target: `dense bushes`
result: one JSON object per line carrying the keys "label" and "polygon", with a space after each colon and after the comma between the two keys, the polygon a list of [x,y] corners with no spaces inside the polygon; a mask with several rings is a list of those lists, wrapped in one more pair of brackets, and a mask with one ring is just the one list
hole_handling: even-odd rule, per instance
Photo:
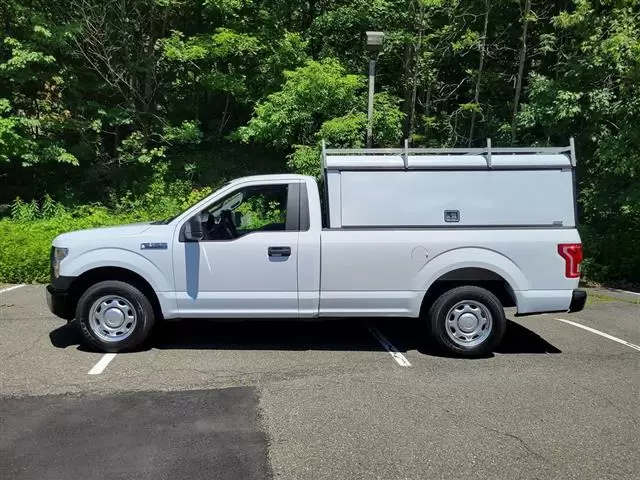
{"label": "dense bushes", "polygon": [[640,284],[640,247],[638,243],[640,239],[640,221],[634,224],[620,224],[618,230],[614,232],[604,228],[598,229],[589,225],[585,225],[579,228],[584,248],[585,260],[583,264],[583,278],[590,280],[598,281],[630,288],[638,288]]}
{"label": "dense bushes", "polygon": [[52,241],[58,234],[72,230],[82,229],[128,222],[134,220],[133,216],[111,214],[104,208],[86,208],[73,214],[65,212],[53,218],[30,220],[16,220],[6,219],[0,220],[0,282],[12,283],[31,282],[44,282],[48,280],[49,274],[49,249]]}
{"label": "dense bushes", "polygon": [[159,183],[153,183],[147,193],[139,198],[125,197],[110,209],[99,204],[82,206],[69,209],[47,196],[41,204],[35,201],[26,203],[17,198],[11,208],[11,218],[0,219],[0,282],[11,283],[36,282],[46,282],[49,277],[49,251],[52,240],[59,234],[70,231],[105,226],[166,218],[183,210],[211,192],[210,188],[186,191],[184,185],[174,185],[166,187]]}

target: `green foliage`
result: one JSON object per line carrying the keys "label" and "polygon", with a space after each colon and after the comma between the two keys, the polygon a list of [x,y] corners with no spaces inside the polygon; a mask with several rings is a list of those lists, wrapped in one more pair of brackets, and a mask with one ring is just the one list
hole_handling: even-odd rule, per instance
{"label": "green foliage", "polygon": [[0,64],[0,70],[10,73],[20,73],[22,72],[33,64],[51,64],[55,62],[55,57],[46,54],[42,52],[32,50],[16,39],[11,37],[5,37],[4,41],[5,45],[11,48],[11,57],[5,62]]}
{"label": "green foliage", "polygon": [[125,163],[130,163],[139,162],[145,164],[149,164],[154,160],[158,160],[165,157],[165,148],[161,147],[148,148],[148,142],[143,133],[139,131],[134,131],[126,138],[122,142],[118,148],[119,160]]}
{"label": "green foliage", "polygon": [[294,151],[287,158],[287,165],[293,170],[301,174],[308,175],[316,177],[320,177],[320,160],[321,150],[319,146],[314,147],[306,145],[294,145]]}
{"label": "green foliage", "polygon": [[126,191],[119,196],[111,199],[112,210],[117,214],[132,215],[138,215],[146,219],[161,219],[173,216],[211,193],[212,189],[208,187],[198,189],[192,188],[189,181],[178,181],[168,182],[169,164],[165,162],[158,162],[151,167],[153,172],[151,180],[146,187],[144,191],[135,193],[130,190]]}
{"label": "green foliage", "polygon": [[381,146],[392,146],[399,145],[402,137],[402,125],[405,115],[399,108],[399,100],[387,93],[382,93],[374,95],[373,131],[374,143]]}
{"label": "green foliage", "polygon": [[343,116],[327,120],[322,125],[317,136],[326,141],[333,147],[338,148],[346,148],[350,147],[357,148],[362,148],[365,143],[365,138],[363,134],[366,130],[367,122],[367,117],[365,113],[361,112],[349,113]]}
{"label": "green foliage", "polygon": [[120,200],[115,209],[110,210],[99,204],[91,205],[83,205],[70,210],[46,195],[41,204],[34,200],[27,202],[17,198],[11,206],[11,219],[0,219],[0,282],[11,283],[49,281],[49,251],[52,240],[58,235],[70,231],[143,221],[156,220],[172,216],[184,210],[210,194],[213,190],[209,187],[185,191],[185,185],[164,185],[157,178],[146,194],[140,198],[126,197]]}
{"label": "green foliage", "polygon": [[585,260],[583,266],[583,275],[589,279],[603,279],[622,284],[638,284],[638,273],[640,269],[640,255],[638,255],[638,241],[640,237],[640,229],[637,222],[630,222],[625,220],[614,230],[601,226],[595,227],[590,225],[586,225],[579,228],[585,250]]}
{"label": "green foliage", "polygon": [[180,126],[168,126],[163,129],[162,138],[163,141],[169,144],[199,144],[202,139],[202,133],[196,121],[188,121],[184,120]]}
{"label": "green foliage", "polygon": [[130,222],[136,220],[135,216],[122,215],[118,216],[109,214],[105,209],[97,207],[85,207],[73,213],[63,213],[51,218],[27,221],[23,220],[14,221],[7,219],[0,220],[0,282],[12,283],[31,282],[48,282],[50,268],[49,251],[52,240],[59,234],[69,231]]}
{"label": "green foliage", "polygon": [[204,187],[202,188],[195,188],[190,191],[187,195],[185,199],[180,203],[179,211],[183,211],[199,202],[199,201],[212,194],[214,190],[210,187]]}
{"label": "green foliage", "polygon": [[[584,225],[581,229],[587,257],[585,272],[590,278],[640,281],[640,255],[637,245],[640,240],[640,27],[638,20],[638,2],[622,1],[616,7],[583,0],[578,0],[573,11],[562,11],[554,18],[554,24],[562,37],[554,37],[554,48],[546,47],[549,52],[560,51],[569,58],[548,75],[531,73],[529,99],[523,106],[519,122],[532,133],[539,131],[549,138],[557,138],[557,131],[577,135],[581,216]],[[558,38],[569,38],[563,44]]]}
{"label": "green foliage", "polygon": [[[22,35],[5,36],[0,44],[0,162],[18,161],[24,166],[31,166],[43,162],[58,162],[73,165],[78,165],[78,159],[68,150],[62,137],[70,122],[70,113],[63,101],[62,92],[65,86],[65,81],[55,55],[51,54],[50,47],[58,42],[59,34],[54,35],[51,30],[37,21],[39,16],[35,11],[23,16],[20,20],[27,18],[34,22],[25,30],[16,29],[15,33]],[[9,26],[9,18],[4,25]]]}
{"label": "green foliage", "polygon": [[280,210],[278,202],[274,201],[267,201],[263,196],[254,196],[241,204],[236,211],[242,214],[242,224],[241,228],[247,230],[253,230],[258,229],[266,225],[274,223],[284,223],[286,219],[285,211]]}
{"label": "green foliage", "polygon": [[285,72],[286,80],[281,90],[268,96],[266,100],[257,104],[255,108],[255,114],[246,126],[240,128],[237,136],[243,141],[248,142],[252,140],[264,142],[279,148],[286,148],[298,142],[308,142],[313,141],[318,130],[324,121],[344,114],[354,109],[357,104],[357,94],[364,84],[363,77],[346,73],[345,69],[337,60],[329,58],[319,62],[310,60],[304,67]]}
{"label": "green foliage", "polygon": [[63,216],[66,212],[64,205],[55,201],[47,194],[40,204],[34,198],[29,202],[25,202],[18,196],[11,205],[11,218],[16,221],[22,222],[53,218]]}
{"label": "green foliage", "polygon": [[183,41],[184,34],[179,31],[173,31],[173,35],[163,42],[164,54],[167,59],[181,61],[197,61],[209,58],[213,59],[244,55],[252,55],[258,53],[260,49],[260,44],[257,38],[250,35],[238,33],[226,28],[218,28],[213,35],[207,35],[195,36]]}
{"label": "green foliage", "polygon": [[[347,74],[343,66],[334,59],[327,59],[322,62],[310,62],[292,72],[285,72],[286,80],[281,89],[256,106],[254,115],[247,125],[240,128],[236,135],[246,142],[254,140],[263,142],[277,148],[289,148],[294,145],[294,151],[287,157],[289,167],[298,172],[316,176],[320,170],[320,143],[323,139],[331,147],[347,147],[360,148],[364,146],[367,121],[364,85],[364,77]],[[386,145],[398,144],[401,137],[401,125],[404,115],[398,107],[398,101],[387,92],[374,95],[374,114],[373,123],[374,139],[377,144]]]}

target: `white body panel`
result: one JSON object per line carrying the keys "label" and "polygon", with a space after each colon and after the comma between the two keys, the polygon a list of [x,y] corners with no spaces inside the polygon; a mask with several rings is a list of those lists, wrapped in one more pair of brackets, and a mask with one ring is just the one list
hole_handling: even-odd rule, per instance
{"label": "white body panel", "polygon": [[320,299],[321,259],[321,241],[322,227],[321,220],[322,214],[318,188],[314,179],[304,176],[304,181],[308,194],[308,203],[310,223],[308,231],[300,231],[298,247],[298,257],[299,317],[304,318],[313,318],[318,316]]}
{"label": "white body panel", "polygon": [[[567,310],[579,279],[565,278],[565,262],[557,252],[557,244],[581,242],[575,226],[572,174],[566,155],[541,155],[539,170],[514,171],[531,161],[531,155],[493,155],[495,170],[487,170],[485,158],[477,155],[455,155],[444,158],[415,156],[411,158],[382,155],[369,158],[381,171],[340,170],[359,165],[352,157],[333,158],[326,175],[329,229],[322,229],[320,196],[314,178],[295,175],[278,175],[249,177],[233,181],[164,225],[141,224],[68,233],[55,238],[53,246],[69,249],[59,268],[61,276],[76,277],[99,267],[116,267],[130,270],[145,279],[157,295],[164,317],[274,317],[419,316],[424,295],[437,280],[454,278],[463,269],[477,269],[506,283],[514,296],[519,314]],[[299,190],[297,230],[255,231],[231,240],[185,241],[181,234],[188,220],[211,205],[242,187],[275,184]],[[270,247],[289,247],[291,254],[285,258],[273,258],[266,254]],[[444,222],[443,210],[459,210],[459,220],[451,224]],[[443,171],[440,166],[446,161],[467,171]],[[298,184],[307,187],[304,197]],[[421,170],[428,163],[434,170]]]}
{"label": "white body panel", "polygon": [[[250,234],[232,241],[210,242],[184,242],[174,241],[174,270],[177,304],[181,316],[190,317],[294,317],[298,317],[298,267],[297,256],[298,232],[264,232],[259,234]],[[270,258],[267,254],[268,246],[289,246],[292,250],[292,256],[284,258]]]}
{"label": "white body panel", "polygon": [[[175,227],[168,225],[154,225],[146,223],[84,230],[58,235],[52,245],[69,248],[69,255],[61,263],[60,274],[69,277],[77,277],[93,269],[104,267],[117,267],[132,271],[146,280],[156,293],[165,318],[174,318],[178,316],[174,284],[170,243]],[[143,243],[166,243],[166,249],[141,249]]]}
{"label": "white body panel", "polygon": [[[446,226],[453,227],[476,226],[506,227],[519,226],[574,226],[573,178],[571,170],[534,170],[525,172],[516,170],[470,170],[466,171],[345,171],[340,174],[341,180],[340,192],[330,191],[330,195],[341,199],[341,213],[340,226],[345,227],[382,226],[392,228],[396,226]],[[450,224],[445,221],[444,211],[459,211],[459,221]]]}
{"label": "white body panel", "polygon": [[540,229],[495,231],[491,229],[461,229],[381,230],[324,230],[322,236],[322,263],[320,315],[335,316],[358,316],[362,314],[386,316],[418,316],[424,294],[433,283],[444,275],[462,268],[480,268],[500,275],[515,293],[519,313],[567,310],[573,289],[577,288],[578,280],[564,277],[565,261],[556,253],[557,243],[579,243],[579,237],[575,229]]}

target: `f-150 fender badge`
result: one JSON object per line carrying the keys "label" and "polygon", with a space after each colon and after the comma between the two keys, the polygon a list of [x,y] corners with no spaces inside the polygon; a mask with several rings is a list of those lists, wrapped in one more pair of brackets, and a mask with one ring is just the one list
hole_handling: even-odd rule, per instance
{"label": "f-150 fender badge", "polygon": [[156,242],[154,243],[143,243],[140,245],[140,249],[143,250],[155,249],[158,250],[165,250],[168,248],[168,244],[165,242]]}

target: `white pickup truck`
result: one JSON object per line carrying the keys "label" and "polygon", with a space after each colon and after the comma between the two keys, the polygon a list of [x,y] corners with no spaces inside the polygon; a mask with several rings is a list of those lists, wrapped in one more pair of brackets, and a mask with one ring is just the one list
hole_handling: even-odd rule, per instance
{"label": "white pickup truck", "polygon": [[133,351],[147,339],[155,321],[184,318],[280,318],[411,317],[425,323],[427,336],[451,352],[468,356],[486,353],[502,339],[506,325],[504,307],[516,307],[516,315],[582,310],[587,294],[578,288],[582,248],[576,222],[573,143],[567,148],[490,148],[490,141],[485,149],[399,149],[323,150],[322,196],[314,177],[287,174],[245,177],[233,181],[177,216],[163,221],[64,233],[53,240],[51,251],[51,283],[46,290],[49,309],[58,316],[76,322],[87,344],[104,352]]}

